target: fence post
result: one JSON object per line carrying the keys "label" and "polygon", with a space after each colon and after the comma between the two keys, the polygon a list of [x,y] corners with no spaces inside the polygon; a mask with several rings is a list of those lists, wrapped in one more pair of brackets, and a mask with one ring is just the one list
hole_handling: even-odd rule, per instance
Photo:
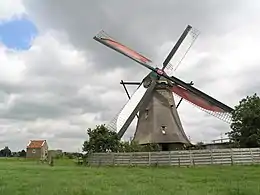
{"label": "fence post", "polygon": [[260,148],[257,149],[257,155],[256,153],[257,157],[256,162],[259,163],[260,163]]}
{"label": "fence post", "polygon": [[114,167],[115,163],[115,153],[111,153],[112,160],[112,164]]}
{"label": "fence post", "polygon": [[151,164],[151,152],[149,152],[148,155],[148,163],[150,167]]}
{"label": "fence post", "polygon": [[194,153],[192,156],[193,156],[192,159],[193,166],[195,166],[196,165],[195,160],[194,156],[195,157]]}
{"label": "fence post", "polygon": [[86,162],[86,164],[90,165],[92,161],[91,159],[92,159],[90,155],[90,154],[89,152],[86,156],[86,160],[85,158]]}
{"label": "fence post", "polygon": [[190,163],[190,165],[194,165],[193,158],[193,156],[191,150],[189,149]]}
{"label": "fence post", "polygon": [[223,159],[222,150],[220,150],[221,158],[221,165],[223,165]]}
{"label": "fence post", "polygon": [[255,162],[258,164],[260,161],[260,148],[257,148],[256,153],[255,152],[256,157]]}
{"label": "fence post", "polygon": [[211,162],[211,166],[213,163],[213,159],[212,148],[210,148],[210,154]]}
{"label": "fence post", "polygon": [[101,166],[101,157],[99,155],[98,160],[99,158],[98,162],[98,166]]}
{"label": "fence post", "polygon": [[169,164],[171,167],[171,151],[169,151]]}
{"label": "fence post", "polygon": [[129,160],[129,165],[132,165],[132,159],[133,153],[130,153]]}
{"label": "fence post", "polygon": [[249,148],[251,156],[252,164],[254,164],[254,158],[251,148]]}
{"label": "fence post", "polygon": [[230,149],[231,153],[231,165],[233,166],[234,165],[233,156],[233,151],[234,150]]}
{"label": "fence post", "polygon": [[178,151],[178,164],[180,168],[180,151]]}

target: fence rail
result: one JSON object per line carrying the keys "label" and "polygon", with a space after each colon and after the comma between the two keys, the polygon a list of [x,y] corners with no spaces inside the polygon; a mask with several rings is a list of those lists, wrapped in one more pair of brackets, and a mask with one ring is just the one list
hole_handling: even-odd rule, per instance
{"label": "fence rail", "polygon": [[201,150],[178,151],[160,152],[147,152],[125,153],[94,153],[88,156],[88,163],[93,166],[118,165],[144,165],[149,166],[154,165],[187,166],[206,165],[223,164],[227,164],[231,165],[236,164],[260,164],[260,148],[242,148],[240,149],[235,148],[231,149],[223,149]]}

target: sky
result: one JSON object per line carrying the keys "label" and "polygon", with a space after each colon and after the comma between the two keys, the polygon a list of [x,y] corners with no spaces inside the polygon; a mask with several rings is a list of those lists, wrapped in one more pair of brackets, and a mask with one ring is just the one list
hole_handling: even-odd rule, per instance
{"label": "sky", "polygon": [[[46,139],[50,148],[68,151],[76,151],[81,150],[82,144],[87,138],[86,130],[102,123],[107,124],[118,112],[128,99],[123,88],[119,85],[120,80],[140,81],[148,72],[145,68],[98,43],[93,40],[94,35],[103,30],[116,39],[152,59],[155,63],[160,65],[166,57],[180,35],[188,24],[194,27],[200,31],[200,35],[183,61],[175,72],[175,76],[187,82],[193,81],[195,87],[232,107],[238,104],[239,100],[248,95],[260,92],[260,80],[258,76],[260,60],[259,52],[260,32],[260,2],[256,0],[241,1],[243,0],[217,1],[210,0],[188,1],[166,0],[162,2],[151,0],[140,1],[136,4],[126,0],[97,1],[83,0],[47,0],[43,1],[27,0],[0,0],[0,147],[8,146],[13,150],[23,150],[30,139]],[[218,138],[230,129],[228,124],[195,108],[184,101],[178,109],[185,132],[192,142],[204,141],[208,142]],[[134,133],[134,123],[126,134],[126,140]],[[132,93],[136,88],[128,88]]]}

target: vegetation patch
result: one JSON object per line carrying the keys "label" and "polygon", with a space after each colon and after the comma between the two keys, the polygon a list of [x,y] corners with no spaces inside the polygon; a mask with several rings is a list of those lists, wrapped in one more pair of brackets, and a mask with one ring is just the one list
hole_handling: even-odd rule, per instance
{"label": "vegetation patch", "polygon": [[185,194],[196,195],[206,194],[215,195],[260,195],[260,166],[212,166],[185,168],[175,167],[95,167],[75,166],[72,160],[68,159],[56,160],[55,165],[52,167],[45,164],[39,164],[35,161],[20,161],[0,159],[0,194],[7,195],[47,195],[55,195],[59,194],[68,195],[90,195],[94,194],[115,195],[119,194],[130,195],[141,194],[145,195],[172,194],[181,195]]}

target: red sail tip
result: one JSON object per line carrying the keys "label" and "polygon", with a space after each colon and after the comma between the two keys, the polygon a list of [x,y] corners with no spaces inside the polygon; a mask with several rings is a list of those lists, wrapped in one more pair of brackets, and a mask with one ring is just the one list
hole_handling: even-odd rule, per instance
{"label": "red sail tip", "polygon": [[107,38],[102,38],[103,42],[104,41],[108,44],[116,48],[120,51],[140,61],[144,63],[147,63],[152,62],[152,61],[144,56],[133,50],[118,42],[114,40]]}
{"label": "red sail tip", "polygon": [[196,105],[204,109],[215,112],[224,112],[226,111],[222,109],[217,106],[212,104],[206,100],[194,94],[183,88],[178,86],[174,86],[173,88],[172,86],[172,92],[176,93],[179,96]]}

